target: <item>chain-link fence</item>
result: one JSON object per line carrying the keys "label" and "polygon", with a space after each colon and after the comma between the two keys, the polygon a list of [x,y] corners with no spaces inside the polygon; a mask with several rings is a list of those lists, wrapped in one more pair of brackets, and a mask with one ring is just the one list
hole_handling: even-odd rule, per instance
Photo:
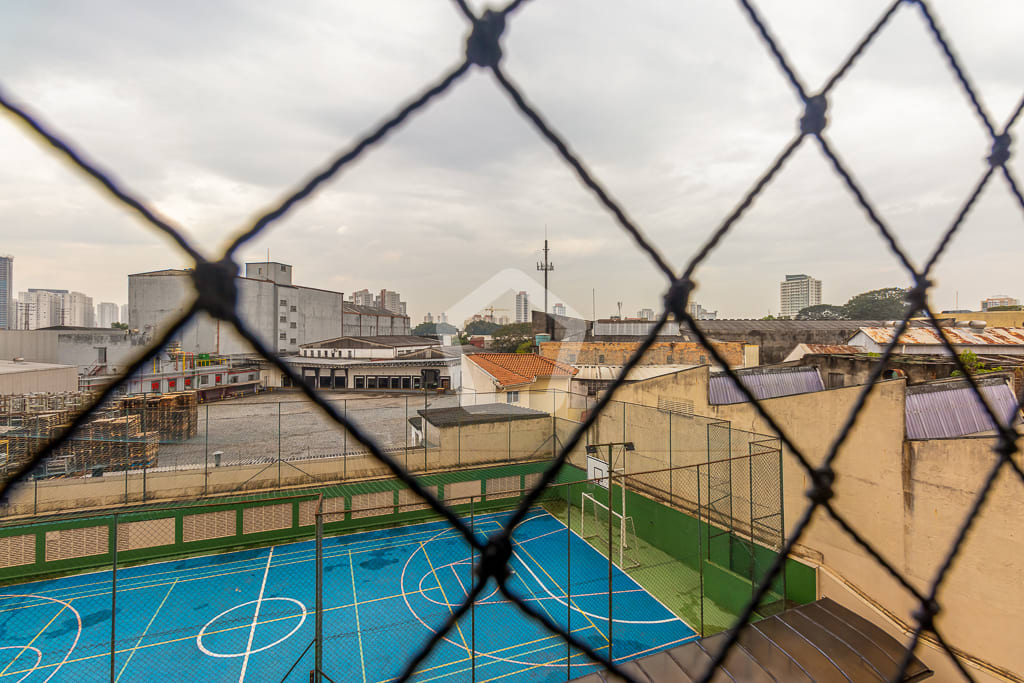
{"label": "chain-link fence", "polygon": [[[935,321],[927,300],[931,273],[985,186],[1000,175],[1023,210],[1024,196],[1007,162],[1011,154],[1010,128],[1020,119],[1024,98],[1002,125],[994,122],[926,0],[893,0],[819,90],[805,86],[752,0],[738,1],[803,106],[797,131],[764,173],[677,275],[629,216],[503,70],[500,40],[505,26],[526,3],[515,0],[504,8],[475,15],[463,0],[455,0],[470,28],[464,60],[399,108],[380,125],[337,156],[237,237],[223,254],[210,259],[186,239],[182,231],[149,209],[144,201],[104,171],[5,92],[0,93],[0,105],[36,137],[58,151],[69,162],[177,244],[195,263],[193,276],[197,297],[187,311],[171,323],[147,354],[126,367],[125,378],[135,373],[199,311],[231,324],[243,338],[273,364],[379,462],[444,517],[478,555],[472,587],[424,645],[408,657],[398,677],[405,681],[457,627],[488,583],[496,580],[500,593],[522,611],[590,658],[630,681],[632,677],[591,644],[510,589],[507,568],[513,554],[508,531],[482,539],[446,503],[420,485],[407,464],[393,457],[358,424],[313,390],[242,322],[236,308],[237,250],[317,191],[320,186],[449,89],[476,67],[487,70],[501,90],[649,258],[666,280],[665,306],[657,322],[603,399],[562,442],[558,455],[507,521],[506,530],[515,529],[563,468],[570,453],[598,419],[618,388],[671,316],[685,323],[775,432],[812,481],[804,513],[794,523],[782,553],[774,558],[724,643],[701,678],[707,682],[734,647],[741,630],[771,591],[789,551],[799,542],[815,514],[828,514],[873,558],[901,583],[918,604],[913,633],[898,674],[905,672],[922,635],[927,632],[942,647],[965,678],[972,678],[939,631],[934,619],[941,609],[940,590],[997,477],[1006,469],[1023,481],[1024,471],[1012,457],[1017,451],[1016,431],[993,412],[945,336],[939,337],[999,432],[989,473],[926,591],[918,590],[877,552],[870,539],[858,535],[831,506],[837,455],[912,315],[920,313]],[[814,143],[913,281],[907,311],[825,458],[815,467],[743,384],[739,382],[686,309],[695,273],[804,142]],[[989,162],[922,267],[916,267],[826,135],[829,96],[895,15],[913,13],[924,23],[963,90],[991,144],[977,152]],[[78,414],[67,427],[52,434],[46,447],[14,466],[5,478],[0,494],[29,477],[47,455],[56,455],[75,431],[85,425],[125,379],[107,388],[90,409]]]}

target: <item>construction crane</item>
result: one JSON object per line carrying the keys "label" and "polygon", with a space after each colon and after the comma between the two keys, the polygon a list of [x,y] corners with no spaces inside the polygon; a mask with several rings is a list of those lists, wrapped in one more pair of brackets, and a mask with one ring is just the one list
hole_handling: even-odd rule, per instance
{"label": "construction crane", "polygon": [[496,307],[492,306],[494,305],[481,309],[489,314],[485,318],[490,322],[494,322],[494,311],[511,311],[511,309]]}

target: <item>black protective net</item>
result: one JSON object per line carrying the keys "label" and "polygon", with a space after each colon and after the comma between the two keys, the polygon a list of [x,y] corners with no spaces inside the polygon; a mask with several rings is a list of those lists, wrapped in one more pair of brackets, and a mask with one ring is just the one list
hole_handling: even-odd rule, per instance
{"label": "black protective net", "polygon": [[[780,572],[787,554],[800,540],[815,514],[827,514],[916,598],[915,628],[900,669],[900,679],[911,661],[921,635],[927,631],[940,644],[966,679],[972,678],[937,629],[934,618],[941,609],[939,592],[998,475],[1007,467],[1024,482],[1024,472],[1015,460],[1017,432],[993,411],[945,337],[942,342],[998,430],[991,468],[926,592],[920,591],[883,558],[870,541],[850,526],[832,504],[835,459],[911,317],[919,313],[936,322],[927,300],[931,273],[986,185],[1000,175],[1023,211],[1024,197],[1009,166],[1011,130],[1024,108],[1024,98],[1002,126],[992,120],[927,2],[920,0],[894,0],[819,89],[808,90],[751,0],[738,0],[757,33],[804,106],[794,135],[766,170],[681,271],[676,274],[656,248],[555,129],[536,110],[502,68],[501,35],[524,1],[514,0],[503,9],[476,16],[463,0],[454,0],[470,26],[464,60],[401,107],[349,149],[343,151],[236,238],[222,255],[209,259],[174,225],[158,215],[129,189],[90,161],[72,142],[53,131],[7,93],[0,90],[0,105],[31,132],[60,152],[66,160],[172,240],[195,261],[193,276],[197,297],[186,312],[139,358],[63,431],[53,435],[46,446],[4,477],[0,496],[26,478],[117,392],[126,379],[143,368],[191,317],[202,311],[235,327],[249,344],[283,373],[348,434],[458,530],[479,555],[475,581],[465,600],[407,664],[399,680],[406,680],[469,609],[489,577],[497,580],[506,599],[588,656],[628,680],[633,679],[605,657],[503,586],[512,546],[508,530],[482,542],[461,519],[335,405],[314,391],[241,320],[236,307],[237,249],[265,231],[335,175],[448,90],[475,67],[489,71],[497,86],[541,135],[665,277],[667,287],[663,309],[656,323],[596,406],[560,446],[559,454],[521,502],[506,528],[514,529],[554,480],[573,449],[596,420],[626,376],[652,344],[671,316],[687,325],[718,365],[731,375],[741,391],[807,473],[812,484],[804,511],[771,567],[759,568],[760,581],[746,608],[701,679],[709,682]],[[694,275],[759,195],[804,143],[816,145],[912,280],[908,310],[820,466],[815,467],[734,374],[687,310],[688,299],[694,288]],[[914,13],[927,26],[992,144],[982,151],[989,163],[921,267],[916,267],[826,135],[829,97],[859,57],[899,13]],[[753,511],[752,526],[779,524],[770,516]]]}

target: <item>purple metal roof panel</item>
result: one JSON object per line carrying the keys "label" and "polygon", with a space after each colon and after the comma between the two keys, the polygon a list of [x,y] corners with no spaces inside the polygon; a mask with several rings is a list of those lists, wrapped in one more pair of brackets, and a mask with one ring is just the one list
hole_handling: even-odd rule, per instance
{"label": "purple metal roof panel", "polygon": [[[756,371],[739,372],[740,382],[759,400],[804,393],[817,392],[825,389],[817,368],[810,367],[786,368],[760,369]],[[727,374],[715,374],[709,378],[709,403],[713,405],[726,405],[746,402],[746,398],[734,381]]]}
{"label": "purple metal roof panel", "polygon": [[[905,415],[907,439],[949,438],[992,431],[995,427],[971,388],[964,382],[909,387],[905,399]],[[1004,382],[983,382],[978,389],[1000,419],[1019,422],[1016,399],[1011,388]]]}

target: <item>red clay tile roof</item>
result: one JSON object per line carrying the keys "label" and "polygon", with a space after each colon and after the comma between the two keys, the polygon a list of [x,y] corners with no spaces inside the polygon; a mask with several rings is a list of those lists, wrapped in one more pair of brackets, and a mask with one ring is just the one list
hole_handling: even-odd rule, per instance
{"label": "red clay tile roof", "polygon": [[498,381],[499,385],[503,387],[530,383],[541,377],[563,376],[571,377],[579,371],[570,365],[534,354],[500,353],[478,353],[464,357],[469,361],[475,363]]}

